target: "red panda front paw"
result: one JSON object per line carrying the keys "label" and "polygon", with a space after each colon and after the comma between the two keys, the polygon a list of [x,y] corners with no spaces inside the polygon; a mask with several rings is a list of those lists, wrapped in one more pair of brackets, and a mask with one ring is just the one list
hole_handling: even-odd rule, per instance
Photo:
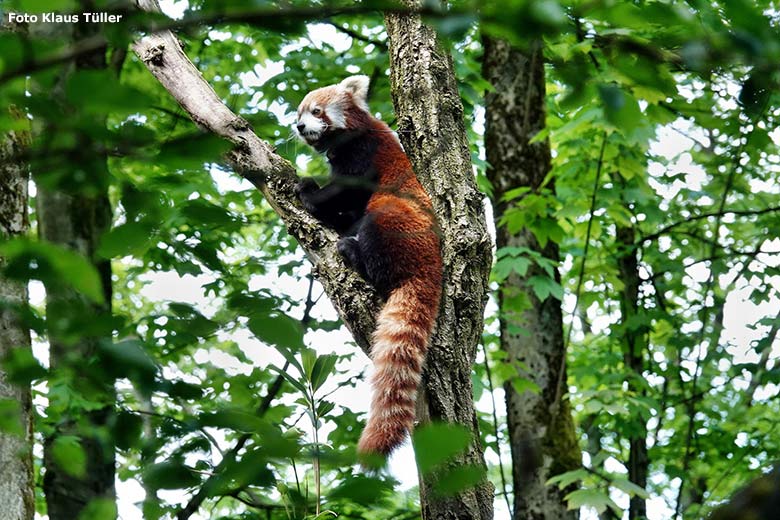
{"label": "red panda front paw", "polygon": [[294,190],[296,195],[300,199],[302,194],[307,193],[311,193],[319,189],[318,185],[314,179],[310,178],[303,178],[299,180],[299,181]]}
{"label": "red panda front paw", "polygon": [[352,236],[341,237],[337,243],[337,249],[346,262],[348,266],[358,269],[360,266],[360,259],[359,246],[357,238]]}
{"label": "red panda front paw", "polygon": [[295,189],[296,196],[302,204],[304,208],[308,213],[317,216],[317,208],[310,199],[312,194],[316,193],[319,189],[319,187],[313,179],[309,178],[305,178],[300,180]]}

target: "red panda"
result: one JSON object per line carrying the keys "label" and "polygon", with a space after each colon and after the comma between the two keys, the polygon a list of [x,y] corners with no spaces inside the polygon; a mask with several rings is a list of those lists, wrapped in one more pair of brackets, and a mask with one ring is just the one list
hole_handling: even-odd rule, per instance
{"label": "red panda", "polygon": [[296,128],[300,137],[317,151],[326,155],[331,167],[330,183],[320,188],[312,179],[302,179],[296,191],[305,209],[323,223],[339,232],[338,249],[348,264],[362,275],[385,299],[372,338],[371,357],[375,365],[372,402],[368,421],[357,446],[360,455],[376,454],[386,456],[402,444],[414,426],[415,404],[429,340],[437,317],[442,287],[442,264],[439,229],[429,197],[418,180],[397,138],[386,124],[370,115],[367,103],[369,79],[366,75],[351,76],[337,84],[317,89],[306,95],[298,108]]}

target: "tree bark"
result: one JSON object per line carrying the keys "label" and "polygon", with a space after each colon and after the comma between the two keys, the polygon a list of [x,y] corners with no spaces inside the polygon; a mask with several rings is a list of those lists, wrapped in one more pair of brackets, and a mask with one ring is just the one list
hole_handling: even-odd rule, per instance
{"label": "tree bark", "polygon": [[[477,346],[482,334],[484,309],[487,301],[488,281],[492,260],[490,239],[487,232],[482,194],[477,189],[473,174],[461,102],[450,54],[439,44],[434,30],[423,23],[418,15],[388,14],[385,18],[390,45],[391,87],[400,138],[418,176],[431,197],[441,225],[444,267],[444,286],[440,314],[427,358],[417,421],[424,422],[431,420],[463,424],[474,434],[469,449],[453,465],[484,465],[483,451],[480,443],[472,392],[471,374]],[[493,487],[487,480],[448,499],[435,499],[429,479],[421,475],[420,488],[423,519],[493,519]],[[421,7],[419,2],[411,0],[403,2],[411,8]]]}
{"label": "tree bark", "polygon": [[[32,449],[33,437],[32,433],[33,419],[30,388],[12,384],[4,371],[0,369],[0,400],[3,404],[2,414],[12,418],[7,424],[14,425],[12,429],[0,431],[0,506],[3,520],[32,520],[34,516],[34,486]],[[29,228],[27,214],[29,173],[27,165],[12,158],[21,156],[29,140],[29,132],[12,132],[0,137],[0,240],[26,235]],[[5,279],[0,275],[0,349],[0,359],[4,359],[15,349],[31,349],[30,331],[19,319],[13,308],[28,303],[28,292],[25,284]],[[0,269],[4,260],[0,258]]]}
{"label": "tree bark", "polygon": [[[564,396],[566,383],[565,354],[561,302],[551,296],[542,301],[537,298],[529,282],[531,276],[547,276],[535,263],[523,277],[513,272],[501,288],[499,294],[501,346],[507,353],[509,363],[522,362],[527,369],[521,376],[531,380],[540,388],[539,394],[528,391],[519,394],[510,381],[505,384],[508,426],[513,460],[514,518],[546,520],[576,519],[577,511],[567,511],[564,497],[570,490],[545,485],[549,477],[581,467],[581,454],[575,434],[569,402]],[[494,213],[497,231],[497,247],[525,247],[540,253],[557,264],[559,260],[558,245],[551,240],[542,248],[529,229],[512,236],[499,223],[508,206],[502,196],[512,188],[529,187],[532,193],[539,190],[550,169],[550,150],[548,141],[529,142],[545,125],[545,90],[544,67],[541,45],[535,42],[526,52],[513,47],[507,41],[484,37],[483,74],[496,90],[486,94],[486,120],[485,139],[486,157],[490,166],[486,172],[494,190]],[[530,304],[519,313],[507,301],[521,294]],[[516,333],[517,326],[523,327],[525,333]],[[560,283],[560,277],[556,268],[555,280]],[[555,189],[551,180],[545,186]]]}
{"label": "tree bark", "polygon": [[[67,376],[68,392],[73,392],[92,402],[104,404],[98,410],[74,410],[75,405],[69,405],[44,443],[44,462],[45,474],[43,483],[49,520],[72,520],[77,518],[91,502],[97,499],[114,500],[115,450],[109,428],[113,421],[115,394],[112,380],[98,370],[84,366],[97,355],[98,342],[102,339],[110,341],[111,337],[83,337],[74,343],[58,336],[49,326],[50,364],[52,372]],[[107,157],[90,137],[81,134],[81,149],[97,154],[78,166],[92,169],[91,178],[103,181],[102,186],[94,186],[97,195],[91,196],[40,189],[37,198],[38,233],[42,239],[77,252],[92,261],[102,280],[104,304],[89,303],[74,291],[58,286],[47,285],[46,311],[48,323],[72,319],[75,312],[85,312],[99,320],[110,321],[112,288],[110,260],[98,259],[96,252],[101,237],[111,226],[112,214],[107,188],[108,180]],[[74,474],[72,467],[64,467],[57,462],[56,441],[63,436],[76,436],[85,455],[86,467],[83,475]],[[106,69],[106,49],[102,48],[76,58],[74,70]],[[75,25],[73,37],[75,41],[95,35],[100,29],[100,25],[83,22]],[[55,397],[50,396],[50,407],[62,406]],[[103,119],[95,124],[106,124]]]}
{"label": "tree bark", "polygon": [[[617,259],[619,277],[624,285],[619,297],[621,312],[621,321],[622,333],[620,337],[625,366],[633,373],[628,381],[629,391],[641,394],[645,393],[638,381],[643,380],[645,341],[645,328],[631,323],[640,310],[639,293],[640,279],[635,244],[635,230],[631,227],[617,226],[616,231]],[[648,450],[646,440],[647,435],[646,422],[642,419],[637,432],[629,436],[628,476],[630,481],[643,489],[646,489],[648,470]],[[646,500],[642,497],[635,495],[630,498],[629,511],[629,520],[646,518]]]}
{"label": "tree bark", "polygon": [[777,518],[780,507],[780,466],[776,466],[773,470],[756,478],[737,492],[724,504],[719,507],[709,516],[709,520],[773,520]]}

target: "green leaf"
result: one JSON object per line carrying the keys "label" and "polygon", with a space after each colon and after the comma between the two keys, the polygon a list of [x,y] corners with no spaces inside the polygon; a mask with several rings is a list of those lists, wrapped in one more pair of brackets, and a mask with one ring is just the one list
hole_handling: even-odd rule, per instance
{"label": "green leaf", "polygon": [[565,498],[568,510],[576,510],[582,507],[592,507],[599,513],[604,512],[609,507],[615,511],[620,513],[620,509],[604,492],[597,489],[580,489],[568,494]]}
{"label": "green leaf", "polygon": [[104,357],[104,365],[117,377],[128,377],[132,380],[146,384],[150,384],[154,380],[159,367],[145,350],[142,343],[137,340],[126,340],[115,343],[107,340],[100,343],[100,351]]}
{"label": "green leaf", "polygon": [[161,386],[161,391],[163,391],[171,397],[188,400],[194,400],[202,398],[204,391],[202,387],[196,384],[180,381],[165,381]]}
{"label": "green leaf", "polygon": [[143,92],[119,82],[116,75],[111,70],[79,70],[69,75],[65,89],[67,98],[74,106],[78,106],[82,110],[102,114],[121,111],[126,113],[146,109],[154,102]]}
{"label": "green leaf", "polygon": [[644,489],[625,478],[617,477],[613,477],[611,483],[613,486],[630,495],[631,496],[638,496],[643,499],[648,499],[649,495],[646,489]]}
{"label": "green leaf", "polygon": [[511,379],[511,383],[514,390],[520,395],[527,391],[537,394],[539,394],[541,391],[540,387],[533,381],[527,378],[517,376]]}
{"label": "green leaf", "polygon": [[316,350],[309,348],[304,348],[300,350],[301,364],[303,368],[304,374],[308,381],[311,381],[312,373],[317,357]]}
{"label": "green leaf", "polygon": [[198,420],[201,425],[205,426],[230,429],[249,433],[257,431],[265,426],[265,421],[253,413],[249,413],[243,410],[237,409],[228,409],[214,412],[205,412],[199,415]]}
{"label": "green leaf", "polygon": [[66,473],[77,478],[83,478],[86,474],[86,455],[78,437],[67,435],[60,435],[53,440],[52,447],[52,456],[58,467]]}
{"label": "green leaf", "polygon": [[617,128],[625,132],[632,129],[642,122],[643,118],[637,100],[617,86],[612,84],[603,84],[598,86],[599,94],[605,106],[605,115],[607,120]]}
{"label": "green leaf", "polygon": [[179,461],[174,460],[150,465],[143,471],[143,480],[146,485],[153,489],[183,489],[195,486],[200,483],[200,479],[194,471]]}
{"label": "green leaf", "polygon": [[472,436],[468,429],[462,426],[453,424],[430,424],[416,430],[413,435],[413,445],[419,470],[424,474],[429,472],[449,459],[465,451],[470,443]]}
{"label": "green leaf", "polygon": [[229,493],[231,490],[244,488],[250,485],[264,487],[272,486],[276,482],[276,478],[273,472],[268,465],[268,460],[264,450],[260,449],[250,449],[242,456],[240,460],[230,463],[218,477],[215,483],[214,491],[214,495]]}
{"label": "green leaf", "polygon": [[528,282],[537,298],[541,301],[545,300],[551,295],[560,301],[563,297],[563,287],[550,277],[544,276],[532,276],[528,281]]}
{"label": "green leaf", "polygon": [[322,386],[333,373],[338,356],[331,354],[318,357],[312,368],[310,379],[312,387],[315,392]]}
{"label": "green leaf", "polygon": [[483,466],[477,464],[460,466],[443,471],[437,478],[434,488],[435,493],[442,496],[452,496],[464,490],[475,486],[481,482],[485,477],[486,472]]}
{"label": "green leaf", "polygon": [[202,170],[206,163],[220,160],[229,149],[228,142],[211,133],[198,133],[182,136],[164,143],[156,160],[165,166],[175,170]]}
{"label": "green leaf", "polygon": [[221,207],[211,203],[203,199],[195,199],[188,202],[180,208],[181,214],[190,220],[199,224],[224,227],[236,223],[233,215]]}
{"label": "green leaf", "polygon": [[745,112],[753,116],[759,115],[763,109],[767,106],[767,102],[772,92],[772,73],[764,70],[758,70],[752,74],[743,82],[739,97],[739,101],[745,109]]}
{"label": "green leaf", "polygon": [[31,350],[27,348],[13,348],[8,353],[6,357],[2,360],[2,364],[7,375],[6,376],[10,383],[21,386],[29,386],[30,382],[34,380],[43,378],[47,375],[47,371],[40,364],[34,356]]}
{"label": "green leaf", "polygon": [[59,285],[67,284],[96,303],[104,303],[104,298],[102,281],[94,265],[82,256],[68,249],[44,242],[35,242],[25,239],[15,239],[6,242],[0,246],[0,255],[6,258],[5,274],[11,278],[24,281],[32,279],[41,280],[44,284]]}
{"label": "green leaf", "polygon": [[386,500],[393,490],[392,484],[387,481],[362,475],[355,475],[346,479],[328,495],[329,500],[335,500],[344,499],[365,506],[369,506],[380,502]]}
{"label": "green leaf", "polygon": [[494,267],[494,278],[500,283],[507,279],[513,270],[515,272],[522,277],[526,275],[528,267],[531,265],[531,260],[526,257],[510,257],[508,256],[497,261]]}
{"label": "green leaf", "polygon": [[139,256],[147,250],[153,242],[154,238],[152,226],[142,222],[131,222],[116,227],[112,229],[102,237],[98,249],[98,254],[105,258],[123,257],[129,255]]}
{"label": "green leaf", "polygon": [[299,391],[306,396],[308,396],[308,390],[306,386],[306,381],[300,381],[296,379],[292,375],[278,367],[272,365],[268,367],[277,372],[295,388]]}
{"label": "green leaf", "polygon": [[557,483],[559,489],[563,489],[578,481],[585,479],[588,475],[588,471],[584,469],[578,469],[557,475],[549,479],[546,483],[546,485],[556,485]]}
{"label": "green leaf", "polygon": [[117,414],[114,430],[114,438],[118,449],[123,450],[128,450],[136,445],[141,436],[143,427],[143,421],[139,414],[122,411]]}
{"label": "green leaf", "polygon": [[320,401],[317,408],[317,415],[320,417],[324,417],[328,415],[334,408],[335,404],[329,401]]}
{"label": "green leaf", "polygon": [[20,403],[17,400],[4,398],[0,400],[0,432],[13,435],[23,439],[25,433],[22,424]]}
{"label": "green leaf", "polygon": [[106,498],[98,498],[91,500],[79,515],[78,520],[116,520],[118,512],[116,504],[114,499]]}
{"label": "green leaf", "polygon": [[[279,347],[283,347],[294,350],[299,350],[303,348],[303,329],[299,321],[282,314],[269,314],[267,315],[257,315],[250,317],[247,324],[249,328],[256,337],[267,344]],[[303,372],[303,369],[297,361],[293,364]]]}

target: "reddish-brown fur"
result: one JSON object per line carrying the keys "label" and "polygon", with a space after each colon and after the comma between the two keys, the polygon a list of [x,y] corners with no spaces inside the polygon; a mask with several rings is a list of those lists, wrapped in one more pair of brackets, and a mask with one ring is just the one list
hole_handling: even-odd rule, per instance
{"label": "reddish-brown fur", "polygon": [[[369,420],[357,447],[361,453],[378,453],[386,455],[403,443],[407,433],[413,429],[417,388],[419,384],[428,344],[437,317],[441,292],[442,268],[438,230],[430,200],[411,168],[411,164],[392,134],[386,133],[375,157],[375,164],[380,174],[379,189],[369,200],[366,213],[373,216],[394,263],[400,283],[391,293],[377,320],[377,327],[373,335],[372,356],[376,370],[373,379],[374,392]],[[375,120],[375,127],[390,130],[385,124]]]}
{"label": "reddish-brown fur", "polygon": [[[438,227],[430,199],[418,180],[402,147],[388,126],[365,110],[366,79],[365,88],[347,88],[340,84],[319,89],[309,94],[298,109],[299,119],[317,107],[324,109],[317,117],[328,125],[321,136],[309,137],[307,141],[321,151],[326,152],[333,165],[337,164],[339,159],[327,145],[328,139],[338,138],[339,132],[357,132],[359,136],[345,146],[354,150],[366,149],[366,142],[376,147],[370,162],[377,174],[378,187],[369,198],[364,215],[374,224],[369,228],[361,227],[358,241],[369,239],[379,245],[381,258],[387,257],[387,301],[379,314],[373,338],[371,355],[375,365],[375,373],[372,380],[374,391],[369,419],[358,445],[359,453],[386,455],[402,444],[414,426],[416,397],[428,346],[438,312],[441,293],[442,265]],[[346,124],[340,128],[332,123],[342,113]],[[336,118],[329,117],[327,107],[335,114]],[[344,146],[339,145],[338,153],[342,155]]]}

